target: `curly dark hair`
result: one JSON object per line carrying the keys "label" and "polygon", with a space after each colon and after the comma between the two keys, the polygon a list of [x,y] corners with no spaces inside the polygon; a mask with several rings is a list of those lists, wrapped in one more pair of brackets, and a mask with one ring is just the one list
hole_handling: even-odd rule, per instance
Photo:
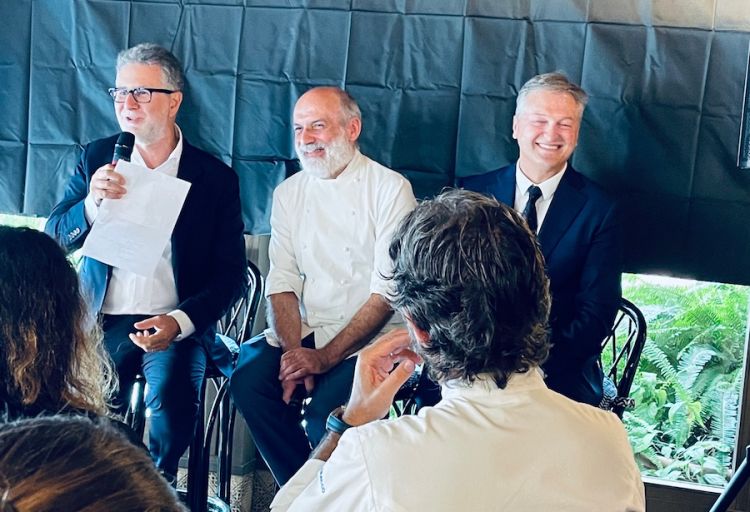
{"label": "curly dark hair", "polygon": [[107,414],[107,401],[115,384],[113,370],[101,342],[101,332],[85,304],[80,291],[78,277],[75,270],[55,241],[46,234],[32,229],[0,226],[0,405],[4,404],[17,415],[36,414],[43,412],[76,411]]}
{"label": "curly dark hair", "polygon": [[415,326],[429,334],[429,343],[418,348],[436,380],[459,379],[470,382],[480,373],[491,373],[500,388],[504,388],[511,374],[525,371],[544,362],[549,353],[548,328],[550,301],[543,260],[536,239],[516,212],[495,200],[476,193],[462,190],[448,190],[432,200],[423,202],[404,219],[395,234],[388,251],[395,265],[391,278],[396,288],[391,303],[413,322]]}

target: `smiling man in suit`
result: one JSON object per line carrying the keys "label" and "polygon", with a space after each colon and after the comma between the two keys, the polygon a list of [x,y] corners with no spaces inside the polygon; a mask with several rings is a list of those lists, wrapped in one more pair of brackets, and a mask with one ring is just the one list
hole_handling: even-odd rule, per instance
{"label": "smiling man in suit", "polygon": [[559,73],[549,73],[532,77],[519,92],[513,123],[513,138],[517,140],[520,155],[517,162],[489,173],[465,178],[461,184],[464,188],[491,195],[523,214],[532,230],[536,232],[545,260],[552,298],[550,323],[553,348],[543,368],[549,388],[578,401],[598,406],[602,398],[602,371],[599,361],[601,342],[611,327],[621,296],[621,258],[619,224],[615,202],[596,184],[573,169],[568,161],[577,144],[581,120],[587,100],[586,92]]}

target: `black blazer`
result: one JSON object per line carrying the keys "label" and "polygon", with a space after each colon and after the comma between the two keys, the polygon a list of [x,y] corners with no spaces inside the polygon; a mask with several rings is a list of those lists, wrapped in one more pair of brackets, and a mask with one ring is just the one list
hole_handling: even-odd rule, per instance
{"label": "black blazer", "polygon": [[[191,186],[171,237],[173,265],[179,301],[178,308],[187,314],[195,326],[195,335],[213,343],[214,324],[232,304],[243,290],[246,264],[238,179],[233,170],[211,155],[192,146],[183,140],[183,152],[180,160],[177,177],[190,182]],[[116,136],[92,142],[85,147],[75,171],[68,184],[62,200],[52,211],[44,230],[52,236],[69,252],[80,248],[90,229],[84,213],[84,199],[88,193],[91,177],[97,169],[111,160]],[[111,266],[84,256],[80,274],[83,289],[94,312],[98,313],[102,305],[111,273]]]}
{"label": "black blazer", "polygon": [[[598,185],[577,172],[569,165],[555,193],[538,235],[539,241],[545,260],[552,298],[550,324],[553,347],[548,360],[543,366],[547,376],[546,381],[550,388],[578,401],[598,405],[602,397],[602,373],[599,362],[602,341],[611,328],[621,296],[621,239],[616,204]],[[510,207],[514,206],[516,165],[513,164],[485,174],[465,178],[461,184],[465,188],[493,196]]]}

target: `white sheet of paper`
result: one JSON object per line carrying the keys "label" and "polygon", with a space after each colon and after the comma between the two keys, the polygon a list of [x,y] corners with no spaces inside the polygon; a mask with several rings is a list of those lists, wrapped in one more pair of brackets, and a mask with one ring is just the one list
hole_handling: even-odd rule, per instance
{"label": "white sheet of paper", "polygon": [[159,260],[170,238],[191,184],[186,181],[121,160],[116,167],[117,172],[123,175],[126,181],[126,194],[120,199],[102,199],[97,216],[83,245],[82,252],[84,256],[91,257],[109,265],[149,277],[153,275]]}

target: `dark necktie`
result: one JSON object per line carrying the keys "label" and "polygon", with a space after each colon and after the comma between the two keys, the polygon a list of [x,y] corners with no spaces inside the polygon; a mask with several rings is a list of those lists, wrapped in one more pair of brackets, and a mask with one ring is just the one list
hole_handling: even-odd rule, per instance
{"label": "dark necktie", "polygon": [[542,196],[541,188],[533,185],[528,188],[528,201],[522,213],[528,224],[532,232],[536,233],[538,225],[537,218],[537,213],[535,205],[536,201]]}

